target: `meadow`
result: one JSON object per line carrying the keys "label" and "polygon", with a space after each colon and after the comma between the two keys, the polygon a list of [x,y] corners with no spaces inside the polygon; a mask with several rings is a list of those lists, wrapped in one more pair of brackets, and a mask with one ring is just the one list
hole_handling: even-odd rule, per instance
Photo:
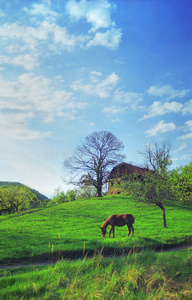
{"label": "meadow", "polygon": [[[0,291],[1,299],[131,299],[191,299],[192,294],[191,283],[192,253],[190,249],[176,252],[164,253],[154,253],[155,249],[163,250],[173,246],[192,244],[192,207],[177,203],[166,203],[167,228],[163,227],[162,211],[157,207],[134,201],[129,197],[119,195],[115,196],[79,200],[53,206],[31,210],[17,214],[1,216],[0,221],[1,242],[0,247],[0,266],[17,263],[21,265],[32,264],[36,262],[58,262],[54,265],[34,267],[36,266],[0,270]],[[134,237],[127,237],[127,227],[115,228],[115,238],[102,238],[99,228],[108,216],[114,213],[130,213],[134,215],[135,219],[134,227],[135,231]]]}
{"label": "meadow", "polygon": [[[36,260],[48,260],[62,258],[75,258],[83,256],[89,251],[90,255],[96,252],[100,252],[104,246],[103,253],[108,254],[128,252],[132,249],[143,249],[147,248],[158,249],[169,247],[173,245],[187,244],[192,242],[192,207],[176,203],[166,207],[167,228],[163,228],[162,211],[157,207],[135,202],[130,197],[117,196],[94,198],[87,200],[80,200],[44,208],[45,209],[36,209],[11,215],[1,216],[0,219],[1,244],[0,249],[0,263],[8,263],[22,261],[32,262]],[[135,231],[134,237],[127,237],[127,227],[115,227],[115,239],[111,238],[102,238],[100,232],[99,228],[108,216],[114,213],[130,213],[134,215],[135,219],[134,227]]]}

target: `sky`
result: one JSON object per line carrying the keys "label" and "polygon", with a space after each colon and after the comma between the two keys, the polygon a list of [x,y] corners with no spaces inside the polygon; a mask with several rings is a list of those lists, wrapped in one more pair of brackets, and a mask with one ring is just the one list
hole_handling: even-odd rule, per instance
{"label": "sky", "polygon": [[43,0],[0,0],[0,142],[0,168],[1,172],[0,181],[10,181],[21,182],[51,198],[57,188],[66,191],[72,188],[64,181],[67,177],[62,165],[64,160],[71,156],[78,143],[94,131],[106,130],[112,132],[124,145],[125,162],[142,165],[144,159],[138,152],[144,150],[146,144],[167,141],[172,145],[173,168],[183,166],[192,161],[192,19],[192,0],[186,0]]}

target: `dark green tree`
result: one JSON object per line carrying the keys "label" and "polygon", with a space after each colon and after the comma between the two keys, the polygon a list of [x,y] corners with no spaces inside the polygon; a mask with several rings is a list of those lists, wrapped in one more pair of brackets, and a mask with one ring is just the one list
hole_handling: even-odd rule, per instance
{"label": "dark green tree", "polygon": [[20,186],[14,185],[16,186],[11,186],[3,187],[3,185],[0,189],[0,209],[4,211],[6,211],[10,214],[12,212],[19,212],[19,210],[24,210],[36,199],[36,195],[27,187],[23,185],[18,185]]}
{"label": "dark green tree", "polygon": [[170,179],[172,183],[172,188],[176,196],[176,199],[181,202],[191,204],[192,202],[192,162],[182,167],[180,167],[172,171],[171,170]]}

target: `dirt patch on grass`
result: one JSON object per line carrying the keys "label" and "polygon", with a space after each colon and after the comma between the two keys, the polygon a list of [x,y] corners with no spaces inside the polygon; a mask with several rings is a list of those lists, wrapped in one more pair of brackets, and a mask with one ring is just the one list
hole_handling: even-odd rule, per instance
{"label": "dirt patch on grass", "polygon": [[[0,265],[0,269],[8,269],[25,267],[40,266],[54,265],[55,264],[61,260],[59,259],[54,259],[50,261],[41,259],[43,260],[39,260],[29,263],[29,261],[23,261],[16,263],[13,262],[12,264],[10,261],[10,264],[2,264]],[[172,246],[169,248],[158,250],[155,252],[159,253],[164,252],[168,252],[179,251],[188,249],[192,248],[192,245],[183,245],[179,246]],[[74,258],[70,257],[69,260],[74,260],[81,257],[76,257]],[[65,258],[69,258],[64,255],[63,257]],[[131,253],[130,251],[129,253]]]}

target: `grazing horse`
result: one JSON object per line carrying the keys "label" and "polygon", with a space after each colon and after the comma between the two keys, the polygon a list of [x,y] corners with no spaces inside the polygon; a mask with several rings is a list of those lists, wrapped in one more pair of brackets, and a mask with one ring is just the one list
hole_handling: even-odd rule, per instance
{"label": "grazing horse", "polygon": [[111,233],[113,230],[113,238],[115,237],[114,232],[114,227],[117,226],[121,227],[122,226],[127,225],[128,229],[128,237],[130,234],[132,230],[132,236],[133,238],[134,230],[133,226],[134,220],[134,216],[130,214],[123,214],[119,215],[113,214],[104,222],[100,228],[102,236],[105,237],[106,231],[107,226],[110,225],[111,227],[109,232],[109,236],[108,236],[109,238]]}

